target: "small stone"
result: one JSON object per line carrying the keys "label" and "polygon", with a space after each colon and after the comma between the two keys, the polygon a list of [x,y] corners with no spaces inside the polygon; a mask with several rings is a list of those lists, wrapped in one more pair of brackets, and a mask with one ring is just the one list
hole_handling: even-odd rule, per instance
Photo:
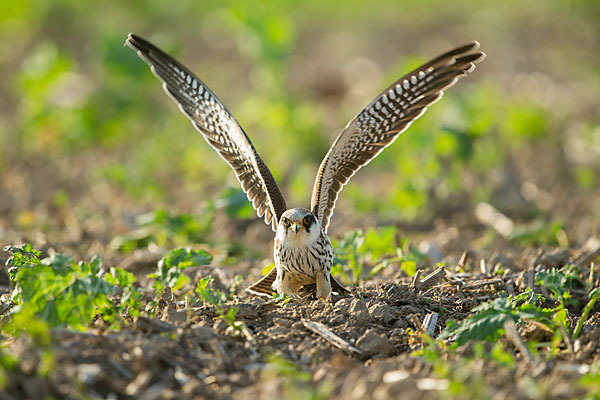
{"label": "small stone", "polygon": [[408,305],[406,305],[401,308],[399,312],[399,315],[404,317],[405,316],[416,314],[417,314],[421,311],[415,307]]}
{"label": "small stone", "polygon": [[348,312],[349,309],[354,299],[350,297],[346,297],[339,300],[335,303],[334,313]]}
{"label": "small stone", "polygon": [[191,329],[197,339],[204,341],[204,340],[208,340],[215,336],[215,334],[212,328],[198,324],[196,324],[191,326]]}
{"label": "small stone", "polygon": [[274,318],[273,321],[274,325],[286,328],[290,328],[292,325],[292,323],[290,319],[284,318]]}
{"label": "small stone", "polygon": [[269,337],[274,338],[281,335],[285,335],[289,333],[291,329],[280,326],[273,326],[267,330],[267,333]]}
{"label": "small stone", "polygon": [[349,312],[351,316],[358,324],[363,325],[367,323],[369,318],[369,314],[368,310],[364,301],[359,299],[353,299],[349,309]]}
{"label": "small stone", "polygon": [[78,377],[79,381],[84,383],[86,385],[92,385],[96,382],[98,378],[102,373],[102,367],[98,364],[81,364],[77,366],[78,373]]}
{"label": "small stone", "polygon": [[201,380],[196,377],[192,376],[186,383],[182,385],[181,389],[181,393],[185,395],[201,395],[202,391],[206,391],[206,386]]}
{"label": "small stone", "polygon": [[403,369],[398,369],[400,370],[389,371],[384,374],[382,380],[386,383],[395,383],[404,380],[410,376],[409,372]]}
{"label": "small stone", "polygon": [[302,332],[306,331],[306,329],[301,321],[297,321],[292,324],[291,329],[295,332]]}
{"label": "small stone", "polygon": [[393,283],[389,284],[384,288],[386,296],[388,301],[393,301],[397,299],[401,294],[402,292],[397,284]]}
{"label": "small stone", "polygon": [[396,329],[404,329],[408,327],[408,324],[406,320],[402,318],[400,318],[394,323],[393,328]]}
{"label": "small stone", "polygon": [[339,314],[336,314],[327,321],[323,322],[327,325],[331,326],[335,326],[343,324],[347,319],[348,318],[343,315]]}
{"label": "small stone", "polygon": [[382,323],[387,324],[394,318],[391,307],[387,303],[381,302],[373,305],[369,310],[370,315],[379,322],[384,322]]}
{"label": "small stone", "polygon": [[215,331],[216,331],[222,334],[225,333],[225,332],[229,326],[229,325],[224,319],[220,318],[215,322],[215,323],[213,327]]}
{"label": "small stone", "polygon": [[236,316],[239,318],[248,319],[252,320],[257,319],[260,313],[263,304],[241,304],[237,306],[238,310]]}
{"label": "small stone", "polygon": [[388,338],[382,335],[377,333],[375,330],[369,329],[357,340],[356,345],[363,353],[367,357],[379,355],[383,356],[387,356],[391,353],[392,347],[389,342]]}
{"label": "small stone", "polygon": [[137,397],[150,383],[152,379],[152,372],[149,370],[142,370],[137,376],[137,377],[126,386],[125,391],[126,395]]}
{"label": "small stone", "polygon": [[172,302],[167,308],[166,312],[163,316],[163,320],[167,321],[174,324],[185,324],[188,319],[188,310],[184,309],[176,309],[175,305]]}

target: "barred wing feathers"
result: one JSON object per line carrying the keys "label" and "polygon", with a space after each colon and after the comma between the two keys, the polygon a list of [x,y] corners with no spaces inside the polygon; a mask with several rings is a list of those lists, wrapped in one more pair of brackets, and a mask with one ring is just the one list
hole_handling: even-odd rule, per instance
{"label": "barred wing feathers", "polygon": [[207,141],[233,169],[244,191],[247,195],[259,217],[264,217],[265,222],[271,225],[275,232],[280,217],[286,209],[285,199],[270,171],[255,149],[245,132],[222,103],[208,87],[183,65],[144,39],[134,34],[129,34],[126,45],[137,51],[138,55],[149,65],[156,76],[163,81],[163,88],[178,105],[181,110],[191,121]]}
{"label": "barred wing feathers", "polygon": [[348,180],[363,166],[367,164],[388,146],[435,102],[441,98],[444,90],[454,85],[458,79],[473,71],[476,63],[485,59],[485,54],[478,51],[479,42],[471,42],[441,55],[406,75],[387,88],[353,119],[348,124],[335,140],[320,166],[313,189],[311,208],[326,231],[339,193]]}

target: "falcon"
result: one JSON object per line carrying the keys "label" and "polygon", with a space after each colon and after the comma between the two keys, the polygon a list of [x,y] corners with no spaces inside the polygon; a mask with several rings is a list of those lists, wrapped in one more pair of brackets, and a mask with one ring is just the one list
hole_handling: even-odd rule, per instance
{"label": "falcon", "polygon": [[437,57],[399,79],[384,90],[350,121],[337,137],[320,165],[313,188],[310,208],[287,208],[285,198],[269,169],[257,152],[246,133],[215,94],[185,66],[146,40],[134,34],[129,34],[126,43],[150,66],[152,71],[163,83],[163,88],[206,140],[233,169],[243,189],[258,215],[275,231],[274,248],[275,267],[265,276],[246,290],[254,294],[272,296],[275,291],[298,299],[297,292],[302,286],[315,283],[317,298],[328,300],[332,289],[339,294],[348,290],[331,275],[333,248],[326,232],[340,191],[353,175],[389,145],[433,104],[442,97],[443,91],[474,70],[475,64],[485,59],[485,54],[477,50],[480,44],[475,41],[453,49]]}

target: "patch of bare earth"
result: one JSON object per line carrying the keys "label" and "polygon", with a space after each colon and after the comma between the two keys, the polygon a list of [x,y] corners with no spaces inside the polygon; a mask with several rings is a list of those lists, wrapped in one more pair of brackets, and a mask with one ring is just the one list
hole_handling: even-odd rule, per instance
{"label": "patch of bare earth", "polygon": [[[425,345],[419,332],[427,329],[435,338],[450,319],[464,320],[474,307],[505,292],[518,294],[528,286],[542,292],[531,280],[535,271],[577,262],[587,277],[590,273],[590,257],[597,257],[597,249],[584,248],[577,251],[550,250],[536,255],[521,255],[521,272],[507,272],[502,275],[454,273],[454,267],[425,279],[397,278],[385,283],[368,282],[352,290],[352,296],[334,296],[329,304],[315,299],[309,289],[303,293],[303,304],[287,303],[241,294],[226,304],[238,308],[236,320],[244,324],[246,328],[236,330],[221,318],[213,306],[191,307],[168,293],[162,298],[157,318],[140,317],[118,333],[99,326],[84,333],[56,329],[53,333],[54,366],[45,378],[35,373],[41,357],[25,339],[16,339],[11,345],[21,360],[17,369],[9,374],[3,398],[79,397],[83,394],[100,398],[184,399],[189,398],[232,398],[236,399],[290,397],[303,391],[329,398],[352,399],[375,398],[438,398],[441,392],[450,390],[451,382],[423,358],[411,354]],[[518,340],[543,340],[548,333],[529,325],[519,326],[516,336],[506,335],[501,341],[504,349],[514,355],[517,361],[516,368],[502,367],[485,357],[473,358],[473,345],[466,344],[450,357],[451,365],[457,365],[456,375],[469,370],[462,380],[470,384],[471,396],[478,394],[489,398],[570,398],[584,393],[573,383],[595,362],[600,362],[600,308],[596,305],[577,340],[550,361],[519,349]],[[581,306],[570,311],[569,323],[573,329],[588,295],[575,292]],[[296,365],[299,370],[278,369],[273,354]],[[309,378],[301,380],[301,371],[307,371]],[[464,366],[467,359],[472,359],[468,370]],[[486,353],[492,348],[490,344],[484,346]],[[229,284],[216,279],[215,284]]]}

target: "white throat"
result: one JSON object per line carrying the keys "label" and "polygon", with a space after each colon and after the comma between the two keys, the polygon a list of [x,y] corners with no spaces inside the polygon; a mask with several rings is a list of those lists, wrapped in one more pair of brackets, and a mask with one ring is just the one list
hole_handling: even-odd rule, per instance
{"label": "white throat", "polygon": [[302,248],[310,246],[314,244],[319,239],[321,227],[314,223],[309,232],[307,232],[304,228],[297,232],[295,232],[280,225],[277,231],[277,237],[280,242],[283,246],[290,247],[295,247]]}
{"label": "white throat", "polygon": [[[282,216],[277,228],[276,238],[283,247],[305,248],[314,245],[318,240],[321,234],[321,227],[319,222],[307,209],[295,208],[286,211]],[[307,217],[312,222],[308,225],[304,222]]]}

